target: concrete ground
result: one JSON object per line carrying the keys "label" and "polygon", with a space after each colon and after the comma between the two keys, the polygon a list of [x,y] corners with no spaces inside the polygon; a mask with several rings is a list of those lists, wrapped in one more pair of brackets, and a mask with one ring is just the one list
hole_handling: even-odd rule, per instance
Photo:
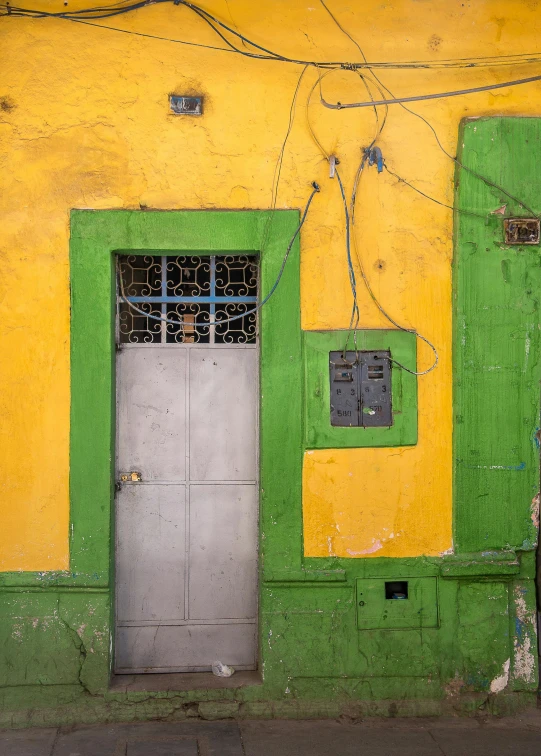
{"label": "concrete ground", "polygon": [[200,720],[175,723],[156,722],[22,730],[0,730],[0,756],[392,756],[400,754],[406,756],[541,756],[541,711],[533,711],[513,718],[491,719],[394,719],[285,721],[281,720],[204,722]]}

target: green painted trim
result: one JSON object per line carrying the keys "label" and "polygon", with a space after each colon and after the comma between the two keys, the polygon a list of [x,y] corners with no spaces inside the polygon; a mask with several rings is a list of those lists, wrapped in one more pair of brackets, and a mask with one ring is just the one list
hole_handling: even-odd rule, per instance
{"label": "green painted trim", "polygon": [[[437,576],[453,578],[467,577],[480,578],[499,576],[503,579],[513,576],[519,575],[525,578],[533,578],[535,574],[535,554],[528,552],[498,551],[489,552],[464,553],[442,557],[425,557],[397,558],[387,557],[363,559],[336,558],[329,560],[325,558],[313,557],[304,559],[304,574],[339,575],[343,570],[349,583],[357,578],[377,578],[400,579],[410,577]],[[271,574],[272,578],[276,575],[280,582],[287,582],[285,574],[279,570],[273,570]]]}
{"label": "green painted trim", "polygon": [[103,583],[102,577],[96,573],[78,573],[67,571],[38,572],[32,571],[22,571],[18,572],[6,572],[0,573],[0,587],[17,587],[22,589],[33,586],[39,588],[77,587],[84,588],[100,588],[107,589],[108,583]]}
{"label": "green painted trim", "polygon": [[346,582],[346,574],[345,570],[304,570],[283,570],[277,569],[266,573],[265,583],[308,583],[323,583]]}
{"label": "green painted trim", "polygon": [[[94,587],[65,586],[51,586],[54,590],[54,594],[78,595],[109,594],[109,587],[98,588]],[[7,594],[46,594],[50,592],[46,589],[50,586],[38,586],[29,584],[25,586],[0,586],[0,593]]]}
{"label": "green painted trim", "polygon": [[486,577],[500,576],[503,580],[507,576],[517,576],[520,572],[520,561],[516,553],[512,551],[489,552],[478,554],[462,554],[452,557],[448,557],[441,565],[440,573],[441,577],[458,578],[462,577],[466,578],[488,576]]}
{"label": "green painted trim", "polygon": [[[397,367],[392,367],[392,399],[393,425],[385,428],[350,428],[332,427],[330,418],[329,352],[343,349],[350,332],[346,330],[329,331],[305,331],[303,340],[305,373],[305,446],[310,449],[331,448],[386,447],[417,444],[417,377]],[[392,358],[416,371],[416,338],[414,334],[398,330],[374,330],[357,330],[357,344],[359,350],[391,350]],[[350,350],[353,341],[350,337]]]}
{"label": "green painted trim", "polygon": [[[541,340],[540,298],[541,284],[540,246],[507,246],[504,241],[503,216],[493,213],[505,204],[507,217],[531,215],[508,197],[461,168],[457,169],[456,207],[482,216],[457,214],[453,271],[453,356],[454,434],[453,469],[455,546],[459,553],[506,549],[529,550],[536,548],[537,531],[532,520],[532,500],[539,490],[539,450],[536,438],[540,414]],[[540,210],[541,176],[532,158],[541,148],[541,118],[494,118],[463,120],[459,136],[459,156],[462,163],[500,185],[535,209]]]}

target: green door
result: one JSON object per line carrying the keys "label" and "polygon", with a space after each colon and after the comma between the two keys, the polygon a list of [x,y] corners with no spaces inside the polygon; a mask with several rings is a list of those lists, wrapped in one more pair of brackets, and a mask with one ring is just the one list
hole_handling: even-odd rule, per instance
{"label": "green door", "polygon": [[[459,138],[459,157],[466,168],[457,168],[457,207],[454,270],[454,479],[455,549],[460,552],[481,552],[506,548],[533,550],[537,535],[535,498],[539,488],[539,442],[537,437],[540,409],[541,248],[538,243],[521,243],[520,231],[525,221],[519,221],[518,244],[506,241],[506,218],[532,219],[529,229],[537,225],[535,214],[541,212],[541,118],[483,118],[464,121]],[[473,170],[501,188],[496,188],[473,174]],[[536,235],[523,235],[531,241]]]}

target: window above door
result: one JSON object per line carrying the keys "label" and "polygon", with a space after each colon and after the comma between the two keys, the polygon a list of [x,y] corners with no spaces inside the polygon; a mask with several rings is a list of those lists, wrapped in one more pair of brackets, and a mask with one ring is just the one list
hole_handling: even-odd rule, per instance
{"label": "window above door", "polygon": [[118,343],[153,344],[230,343],[254,344],[257,338],[257,303],[259,268],[257,255],[144,255],[130,254],[117,257]]}

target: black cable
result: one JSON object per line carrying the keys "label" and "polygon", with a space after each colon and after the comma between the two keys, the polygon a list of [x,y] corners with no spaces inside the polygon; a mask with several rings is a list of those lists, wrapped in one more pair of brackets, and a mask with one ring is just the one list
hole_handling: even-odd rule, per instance
{"label": "black cable", "polygon": [[367,59],[361,47],[357,41],[353,37],[342,25],[326,4],[324,0],[320,0],[320,3],[332,19],[336,25],[351,41],[355,45],[359,51],[362,57],[365,64],[367,63]]}
{"label": "black cable", "polygon": [[72,18],[68,18],[63,20],[65,20],[102,29],[110,30],[130,35],[161,41],[169,42],[206,49],[216,51],[220,51],[235,54],[234,50],[204,44],[169,38],[151,34],[129,30],[81,19]]}
{"label": "black cable", "polygon": [[[201,17],[208,19],[239,38],[245,43],[260,50],[277,59],[286,60],[283,56],[253,42],[239,32],[222,22],[207,11],[185,0],[176,0],[176,3],[186,6],[195,12]],[[218,34],[220,34],[218,30],[214,29]]]}
{"label": "black cable", "polygon": [[[464,165],[458,158],[447,151],[443,146],[435,128],[425,117],[408,107],[403,103],[399,103],[404,110],[423,121],[431,130],[435,138],[437,144],[441,151],[458,166],[483,182],[488,186],[497,190],[526,210],[536,218],[539,214],[535,213],[531,208],[509,192],[503,187],[487,178],[487,177]],[[371,72],[374,77],[389,94],[393,97],[393,95],[389,88],[372,72]]]}
{"label": "black cable", "polygon": [[449,205],[427,194],[389,168],[385,161],[383,164],[386,171],[400,182],[404,184],[432,202],[457,213],[486,220],[487,216],[462,209],[452,205]]}
{"label": "black cable", "polygon": [[[368,62],[363,54],[363,62],[331,61],[312,61],[293,58],[277,53],[254,42],[244,35],[222,22],[203,8],[186,0],[141,0],[129,5],[115,4],[74,11],[66,11],[54,13],[35,9],[24,8],[0,2],[0,6],[4,11],[0,16],[5,16],[87,21],[104,19],[130,12],[159,3],[170,2],[187,7],[208,23],[216,34],[220,36],[230,49],[194,43],[186,43],[180,40],[124,30],[113,27],[102,27],[117,31],[123,31],[139,36],[145,36],[175,43],[189,44],[224,51],[231,51],[246,57],[292,63],[300,65],[311,65],[323,68],[344,68],[352,70],[381,68],[394,69],[427,69],[477,67],[541,63],[541,52],[496,56],[481,56],[469,58],[446,59],[442,61]],[[265,53],[261,55],[236,48],[216,27],[222,28],[248,45]],[[354,41],[346,30],[338,24],[347,36]],[[333,14],[324,6],[333,18]]]}
{"label": "black cable", "polygon": [[[226,319],[217,320],[213,322],[200,322],[190,321],[189,326],[208,327],[212,325],[217,326],[225,324],[258,312],[270,299],[276,290],[280,282],[290,254],[292,247],[304,224],[311,204],[315,194],[320,192],[320,188],[316,181],[311,183],[312,191],[305,206],[300,222],[290,240],[278,274],[276,279],[268,294],[253,309]],[[178,326],[183,324],[182,320],[174,320],[161,316],[155,316],[142,310],[129,301],[125,293],[124,286],[124,282],[121,274],[119,271],[118,278],[120,286],[120,298],[132,310],[142,316],[161,322]]]}
{"label": "black cable", "polygon": [[345,216],[346,246],[346,251],[348,270],[350,285],[353,297],[353,304],[349,327],[350,331],[358,326],[360,318],[360,313],[358,304],[355,273],[352,261],[351,254],[350,217],[344,187],[338,169],[335,169],[336,177],[338,182],[343,203]]}
{"label": "black cable", "polygon": [[265,248],[267,240],[274,218],[278,196],[278,192],[285,150],[293,125],[296,107],[297,98],[301,83],[308,66],[305,66],[298,79],[294,92],[290,107],[288,125],[286,133],[278,156],[273,175],[271,198],[271,214],[266,224],[261,246],[262,250]]}
{"label": "black cable", "polygon": [[[426,375],[436,368],[439,362],[439,355],[437,350],[433,343],[426,337],[414,328],[407,328],[396,321],[387,311],[376,296],[373,290],[365,270],[363,262],[359,252],[355,236],[355,232],[353,232],[354,247],[362,279],[366,289],[372,300],[377,308],[386,319],[394,326],[401,331],[413,334],[418,339],[427,344],[434,354],[434,362],[430,367],[423,371],[416,371],[408,368],[394,359],[386,358],[391,362],[410,374],[417,376]],[[352,225],[354,228],[355,222],[354,215],[352,218]],[[352,196],[352,204],[357,197]],[[364,168],[366,161],[362,163]]]}
{"label": "black cable", "polygon": [[[387,121],[389,109],[386,105],[385,114],[382,122],[377,130],[374,138],[368,147],[363,152],[360,163],[354,178],[353,188],[350,203],[350,212],[353,225],[355,220],[355,208],[357,191],[361,176],[368,158],[370,151],[375,145],[382,133]],[[368,90],[370,96],[373,100],[372,94],[363,74],[357,72],[362,79],[365,86]],[[376,79],[378,91],[383,95],[383,90],[377,77],[373,77]],[[378,120],[376,105],[374,105],[374,111],[376,114],[376,120]],[[364,54],[359,45],[355,43],[359,47],[364,58]]]}
{"label": "black cable", "polygon": [[280,179],[284,153],[292,128],[294,119],[297,98],[301,83],[308,66],[305,66],[298,79],[294,92],[290,107],[288,126],[279,155],[273,178],[273,186],[272,201],[274,207],[277,201],[278,186]]}
{"label": "black cable", "polygon": [[407,97],[386,99],[378,101],[366,101],[350,103],[333,103],[327,102],[321,95],[320,99],[322,104],[327,108],[338,110],[354,108],[362,108],[372,106],[398,104],[435,99],[442,99],[456,96],[476,93],[530,83],[541,80],[541,74],[536,76],[493,84],[459,90]]}
{"label": "black cable", "polygon": [[259,46],[251,42],[234,30],[218,21],[212,16],[198,7],[186,2],[179,0],[177,4],[184,5],[192,10],[229,46],[233,51],[246,57],[258,59],[279,59],[273,52],[268,55],[263,55],[239,49],[231,42],[227,38],[214,24],[217,23],[246,42],[246,43],[258,48]]}
{"label": "black cable", "polygon": [[[360,179],[369,151],[373,148],[385,127],[389,111],[388,104],[385,108],[385,114],[380,126],[377,108],[369,86],[365,76],[357,71],[373,103],[373,108],[376,119],[376,133],[367,150],[364,150],[361,160],[354,178],[350,207],[351,222],[354,224],[355,218],[355,203],[357,190]],[[320,0],[320,2],[335,24],[350,40],[357,48],[364,62],[367,63],[367,58],[361,46],[358,42],[347,30],[340,22],[327,5],[325,0]],[[385,96],[380,82],[375,77],[378,90],[382,98]]]}
{"label": "black cable", "polygon": [[[224,41],[233,52],[247,57],[259,59],[288,61],[289,59],[259,45],[225,24],[202,8],[185,0],[141,0],[126,6],[115,5],[83,10],[56,13],[26,9],[0,3],[0,8],[4,8],[7,12],[1,15],[24,16],[35,18],[43,18],[47,17],[73,21],[83,21],[104,19],[130,12],[152,4],[168,2],[172,2],[176,5],[182,5],[188,8],[209,25],[214,32]],[[262,55],[236,48],[216,26],[219,26],[240,39],[247,44],[268,54]],[[161,39],[174,42],[182,41],[162,37]],[[123,31],[112,27],[103,27],[118,31]],[[303,61],[290,61],[298,63],[303,63]],[[221,50],[225,48],[210,48]],[[309,64],[309,61],[304,61],[304,64]],[[134,33],[142,36],[142,33]]]}
{"label": "black cable", "polygon": [[[399,330],[411,333],[430,347],[434,355],[434,362],[429,368],[423,371],[414,371],[395,360],[391,358],[386,359],[410,374],[417,376],[426,375],[437,367],[439,360],[438,352],[435,346],[424,336],[414,329],[406,328],[400,324],[388,314],[375,295],[368,278],[358,249],[354,229],[352,235],[358,264],[365,287],[377,308],[386,319]],[[355,209],[358,185],[365,166],[377,139],[381,133],[385,124],[383,123],[378,133],[368,148],[364,149],[361,161],[355,177],[351,198],[350,212],[351,216],[351,228],[355,229]],[[325,4],[323,0],[319,0],[337,25],[359,50],[364,60],[366,60],[364,53],[358,42],[345,30]],[[371,74],[376,81],[379,91],[383,95],[383,86],[376,75],[370,70]],[[345,357],[351,331],[350,327],[343,353]],[[354,330],[354,341],[356,350],[356,334]],[[385,120],[389,111],[387,107]]]}
{"label": "black cable", "polygon": [[149,5],[175,1],[173,0],[141,0],[129,5],[122,5],[118,3],[113,5],[72,11],[54,12],[39,10],[33,10],[21,8],[7,4],[0,4],[7,11],[5,15],[9,15],[21,17],[26,16],[34,18],[45,18],[49,17],[53,18],[70,19],[77,17],[92,19],[106,18],[134,11]]}
{"label": "black cable", "polygon": [[[420,114],[406,106],[399,98],[396,98],[392,92],[370,68],[370,73],[380,87],[380,94],[384,89],[394,101],[401,105],[402,108],[411,114],[419,118],[430,128],[433,133],[437,143],[442,152],[457,165],[489,186],[496,189],[504,194],[534,216],[539,217],[532,209],[502,187],[481,174],[466,166],[457,158],[449,153],[443,146],[435,129],[429,121]],[[360,45],[344,28],[326,5],[324,0],[319,1],[325,8],[335,23],[341,30],[355,45],[361,54],[365,62],[367,59]],[[354,186],[351,203],[351,213],[352,221],[354,224],[355,212],[355,202],[357,187],[366,160],[362,159],[355,178]],[[396,175],[396,177],[421,194],[443,206],[453,210],[458,209],[440,202],[422,192],[415,187]],[[373,142],[370,147],[375,143]]]}
{"label": "black cable", "polygon": [[[260,48],[257,44],[252,42],[237,32],[219,21],[202,9],[184,0],[142,0],[142,2],[134,3],[129,6],[98,12],[98,9],[89,9],[80,11],[53,13],[42,11],[35,11],[4,5],[0,6],[8,9],[8,12],[0,15],[9,15],[21,17],[42,18],[53,18],[81,23],[137,36],[210,49],[234,53],[251,58],[267,60],[278,60],[287,61],[287,59],[272,53],[268,55],[261,55],[237,48],[215,26],[214,22],[220,25],[253,47]],[[195,13],[229,46],[225,48],[197,43],[192,43],[176,39],[127,30],[102,24],[96,24],[91,21],[105,19],[133,11],[152,4],[166,2],[172,2],[176,5],[184,5]],[[301,65],[304,61],[291,61]],[[310,66],[312,62],[304,62]]]}

